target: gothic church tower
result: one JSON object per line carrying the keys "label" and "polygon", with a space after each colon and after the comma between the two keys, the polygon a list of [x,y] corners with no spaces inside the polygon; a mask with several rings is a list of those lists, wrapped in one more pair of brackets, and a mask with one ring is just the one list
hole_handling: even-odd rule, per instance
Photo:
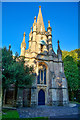
{"label": "gothic church tower", "polygon": [[[41,10],[41,6],[39,6],[39,11],[38,16],[36,21],[36,15],[34,18],[34,22],[29,35],[29,47],[26,51],[25,35],[25,31],[24,33],[23,42],[22,40],[21,47],[21,55],[19,56],[25,56],[25,65],[27,65],[27,64],[31,66],[32,64],[34,67],[35,79],[31,89],[31,106],[38,105],[67,105],[69,101],[68,100],[68,94],[67,81],[65,77],[64,70],[64,68],[62,60],[62,53],[59,44],[59,40],[58,43],[57,55],[54,51],[52,47],[52,32],[51,34],[52,29],[50,25],[50,21],[48,21],[48,23],[47,32],[45,29],[42,14]],[[26,99],[25,102],[27,101]]]}

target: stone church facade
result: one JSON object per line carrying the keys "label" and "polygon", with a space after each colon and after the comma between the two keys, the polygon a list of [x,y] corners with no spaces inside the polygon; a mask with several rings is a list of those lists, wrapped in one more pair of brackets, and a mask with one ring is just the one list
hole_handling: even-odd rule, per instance
{"label": "stone church facade", "polygon": [[[67,81],[65,77],[64,70],[64,68],[62,60],[62,53],[59,44],[59,40],[58,43],[57,55],[54,51],[52,47],[52,32],[51,34],[52,29],[50,25],[50,21],[48,21],[48,23],[47,32],[45,29],[42,14],[41,10],[41,6],[39,6],[39,11],[38,16],[36,21],[36,15],[34,18],[33,28],[32,26],[31,29],[29,36],[29,47],[26,51],[25,35],[25,31],[24,33],[23,42],[22,40],[21,47],[21,55],[19,56],[25,56],[25,65],[27,65],[27,64],[31,66],[32,65],[34,66],[35,78],[33,85],[32,83],[31,94],[31,106],[40,105],[67,105],[69,101],[68,98],[68,94]],[[22,97],[19,96],[23,95],[23,92],[19,90],[18,93],[18,102],[19,102],[21,98],[23,102],[23,100]],[[26,105],[27,99],[27,94],[24,101],[25,103]],[[26,92],[26,89],[25,90]]]}

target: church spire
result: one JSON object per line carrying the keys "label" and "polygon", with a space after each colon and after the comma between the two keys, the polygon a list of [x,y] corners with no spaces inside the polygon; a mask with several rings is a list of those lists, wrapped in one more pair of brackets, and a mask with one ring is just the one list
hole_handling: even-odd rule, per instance
{"label": "church spire", "polygon": [[58,45],[57,54],[61,54],[62,56],[62,54],[59,43],[60,43],[59,40],[57,41]]}
{"label": "church spire", "polygon": [[22,47],[26,48],[25,37],[26,36],[25,31],[23,35],[23,40],[21,44],[21,49]]}
{"label": "church spire", "polygon": [[26,35],[24,31],[23,38],[23,43],[25,43],[25,37]]}
{"label": "church spire", "polygon": [[37,32],[45,32],[45,29],[43,19],[41,10],[41,6],[39,6],[39,11],[37,21]]}
{"label": "church spire", "polygon": [[25,31],[23,35],[23,40],[21,44],[21,56],[24,56],[25,54],[26,45],[25,40],[25,35],[26,37]]}

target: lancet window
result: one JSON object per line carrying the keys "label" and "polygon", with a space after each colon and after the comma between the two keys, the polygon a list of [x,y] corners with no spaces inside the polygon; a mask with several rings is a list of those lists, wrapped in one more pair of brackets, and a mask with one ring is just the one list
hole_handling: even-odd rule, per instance
{"label": "lancet window", "polygon": [[46,84],[46,69],[44,65],[42,67],[41,65],[38,72],[37,83],[38,84]]}

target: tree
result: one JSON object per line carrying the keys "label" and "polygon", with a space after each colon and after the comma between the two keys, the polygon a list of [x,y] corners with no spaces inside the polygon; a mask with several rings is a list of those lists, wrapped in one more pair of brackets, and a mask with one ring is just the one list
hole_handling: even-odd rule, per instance
{"label": "tree", "polygon": [[62,51],[62,60],[64,60],[67,55],[72,56],[72,57],[77,65],[78,69],[78,91],[76,91],[76,94],[75,92],[77,99],[77,101],[80,102],[80,96],[79,98],[80,94],[80,48],[78,49],[76,49],[69,52],[67,51]]}
{"label": "tree", "polygon": [[13,62],[12,51],[7,50],[7,48],[5,46],[2,50],[2,83],[3,95],[4,93],[4,89],[7,89],[8,88],[10,84],[10,80],[12,76],[10,76],[10,72],[8,68],[9,68],[9,67]]}
{"label": "tree", "polygon": [[63,52],[62,50],[62,60],[64,60],[64,59],[68,54],[69,56],[69,52],[64,50]]}
{"label": "tree", "polygon": [[24,60],[23,59],[25,58],[20,58],[22,59],[18,59],[18,61],[13,63],[10,67],[9,65],[9,71],[11,72],[12,76],[13,76],[11,82],[12,80],[12,84],[13,82],[15,86],[15,101],[16,99],[18,89],[18,87],[25,87],[30,88],[32,84],[32,82],[34,79],[33,71],[33,67],[29,66],[31,67],[27,66],[24,66]]}
{"label": "tree", "polygon": [[74,61],[78,64],[78,62],[80,59],[80,47],[79,49],[71,50],[70,52],[68,51],[64,51],[66,50],[62,51],[62,60],[64,60],[64,58],[68,55],[73,57]]}
{"label": "tree", "polygon": [[[71,56],[70,57],[69,55],[65,57],[63,61],[64,63],[64,69],[65,75],[67,79],[68,83],[68,87],[70,100],[74,100],[75,92],[76,91],[78,90],[78,67],[74,60]],[[72,98],[71,96],[72,94]]]}
{"label": "tree", "polygon": [[26,87],[30,88],[32,84],[32,81],[34,77],[33,72],[33,67],[26,66],[24,65],[25,61],[24,62],[24,57],[19,57],[17,53],[16,54],[13,58],[13,56],[12,51],[6,49],[8,48],[4,47],[2,50],[2,80],[3,94],[4,96],[4,90],[9,88],[10,85],[13,84],[15,85],[15,99],[16,101],[18,87]]}

